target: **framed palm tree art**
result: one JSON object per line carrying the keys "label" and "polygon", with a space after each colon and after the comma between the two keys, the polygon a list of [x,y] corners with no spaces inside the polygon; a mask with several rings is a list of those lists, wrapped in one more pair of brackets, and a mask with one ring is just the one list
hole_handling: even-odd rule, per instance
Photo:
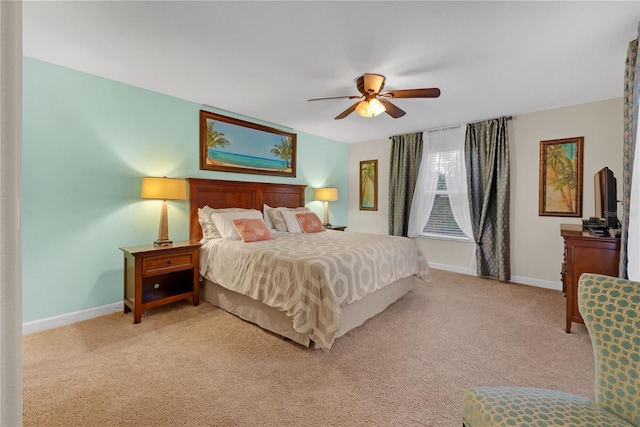
{"label": "framed palm tree art", "polygon": [[539,216],[582,217],[583,171],[583,150],[584,136],[571,138],[545,141],[540,142],[539,198]]}
{"label": "framed palm tree art", "polygon": [[365,161],[360,161],[360,165],[359,208],[361,210],[370,210],[377,211],[378,191],[378,160],[367,160]]}
{"label": "framed palm tree art", "polygon": [[200,169],[205,170],[268,175],[292,177],[296,177],[296,134],[286,132],[270,127],[201,110],[200,115]]}

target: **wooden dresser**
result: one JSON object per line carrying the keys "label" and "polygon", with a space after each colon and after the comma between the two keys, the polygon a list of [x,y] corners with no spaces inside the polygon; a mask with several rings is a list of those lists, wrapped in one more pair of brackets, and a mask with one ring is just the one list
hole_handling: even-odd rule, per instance
{"label": "wooden dresser", "polygon": [[620,239],[595,235],[588,230],[583,230],[582,224],[561,224],[561,235],[564,240],[564,260],[561,273],[563,286],[563,291],[566,295],[566,332],[570,333],[572,322],[584,323],[578,309],[577,293],[578,281],[581,274],[586,272],[618,277],[619,271]]}

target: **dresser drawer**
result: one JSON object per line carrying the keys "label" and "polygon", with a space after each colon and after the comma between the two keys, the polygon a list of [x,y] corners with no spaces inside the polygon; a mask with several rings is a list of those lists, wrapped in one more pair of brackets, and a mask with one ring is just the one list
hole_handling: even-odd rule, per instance
{"label": "dresser drawer", "polygon": [[178,255],[157,256],[144,258],[142,264],[142,275],[146,276],[167,273],[167,272],[176,271],[193,267],[192,254],[180,254]]}

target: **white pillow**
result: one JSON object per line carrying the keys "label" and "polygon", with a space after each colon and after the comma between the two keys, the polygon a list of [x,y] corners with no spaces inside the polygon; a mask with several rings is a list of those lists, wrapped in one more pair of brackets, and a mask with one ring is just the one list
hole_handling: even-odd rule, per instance
{"label": "white pillow", "polygon": [[221,236],[213,222],[211,215],[215,213],[232,212],[239,212],[250,211],[253,209],[235,208],[227,208],[213,209],[207,205],[201,208],[198,208],[198,219],[202,229],[203,237],[199,243],[204,244],[207,240],[221,238]]}
{"label": "white pillow", "polygon": [[213,209],[208,206],[204,206],[203,208],[198,208],[198,219],[201,226],[203,236],[200,242],[202,244],[211,239],[219,238],[220,236],[215,227],[212,221],[211,216]]}
{"label": "white pillow", "polygon": [[211,216],[214,224],[220,234],[221,237],[230,240],[241,240],[241,238],[237,231],[233,222],[234,219],[262,219],[262,213],[257,210],[246,210],[244,211],[213,213]]}
{"label": "white pillow", "polygon": [[293,233],[301,233],[302,230],[298,221],[296,217],[296,213],[292,210],[284,210],[280,212],[286,225],[288,232]]}

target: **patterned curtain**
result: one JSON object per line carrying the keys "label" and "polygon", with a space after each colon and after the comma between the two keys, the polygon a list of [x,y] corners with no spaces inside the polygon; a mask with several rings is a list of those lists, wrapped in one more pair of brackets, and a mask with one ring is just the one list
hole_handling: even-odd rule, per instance
{"label": "patterned curtain", "polygon": [[[629,222],[631,187],[638,123],[637,122],[639,105],[638,104],[639,91],[638,86],[640,82],[639,73],[640,63],[637,59],[638,47],[638,38],[629,43],[625,65],[624,84],[623,128],[623,200],[621,222],[621,246],[619,276],[622,278],[628,279],[628,252]],[[640,36],[640,22],[639,24],[639,38]]]}
{"label": "patterned curtain", "polygon": [[392,136],[390,159],[389,186],[389,235],[407,236],[408,230],[410,210],[421,161],[423,146],[423,133],[418,133]]}
{"label": "patterned curtain", "polygon": [[510,176],[509,153],[507,127],[507,117],[500,118],[466,125],[465,156],[470,207],[474,239],[477,245],[476,255],[477,275],[505,281],[510,281],[510,242],[509,219]]}

